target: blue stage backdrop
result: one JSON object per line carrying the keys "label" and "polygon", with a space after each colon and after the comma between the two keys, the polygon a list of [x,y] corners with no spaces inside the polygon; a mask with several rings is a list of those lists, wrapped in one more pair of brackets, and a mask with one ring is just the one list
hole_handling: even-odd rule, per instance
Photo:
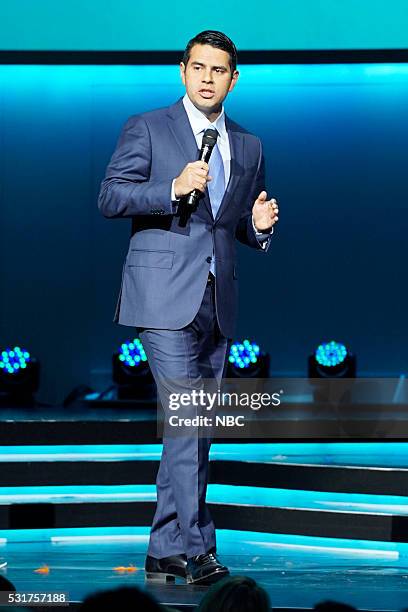
{"label": "blue stage backdrop", "polygon": [[260,0],[238,3],[234,0],[227,0],[217,3],[216,11],[188,8],[184,2],[117,0],[32,0],[3,1],[0,5],[0,48],[11,50],[180,50],[195,33],[205,29],[217,29],[226,32],[241,49],[251,50],[276,49],[371,49],[406,48],[408,43],[407,14],[406,0],[337,0]]}
{"label": "blue stage backdrop", "polygon": [[[408,368],[408,351],[406,265],[407,227],[408,64],[243,66],[238,86],[227,101],[227,113],[263,139],[267,163],[268,193],[279,198],[281,218],[268,256],[239,247],[241,304],[238,335],[254,338],[271,353],[273,373],[305,374],[307,353],[320,341],[333,338],[344,342],[357,352],[360,371],[365,373],[398,374]],[[111,352],[134,330],[111,323],[130,232],[130,220],[104,220],[97,209],[98,188],[122,126],[129,115],[172,103],[183,93],[176,66],[1,66],[0,71],[0,287],[1,345],[16,342],[28,347],[43,363],[41,397],[48,401],[60,401],[72,386],[81,382],[103,385],[104,373],[109,377]]]}

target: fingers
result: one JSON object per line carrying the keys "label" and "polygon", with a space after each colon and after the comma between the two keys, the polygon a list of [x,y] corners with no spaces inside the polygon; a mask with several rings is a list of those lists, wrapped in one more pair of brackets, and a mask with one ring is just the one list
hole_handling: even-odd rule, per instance
{"label": "fingers", "polygon": [[272,198],[269,200],[265,199],[267,198],[267,192],[265,191],[261,191],[256,201],[257,203],[264,204],[271,207],[273,211],[278,212],[279,208],[278,209],[278,204],[276,198]]}
{"label": "fingers", "polygon": [[272,217],[273,223],[275,223],[279,220],[278,211],[279,213],[277,206],[275,208],[271,208],[272,212]]}
{"label": "fingers", "polygon": [[209,165],[204,161],[200,160],[198,160],[194,162],[190,162],[188,165],[192,167],[197,167],[208,170],[209,169]]}
{"label": "fingers", "polygon": [[206,187],[206,183],[202,184],[201,183],[197,183],[197,184],[196,188],[200,190],[202,192],[204,192]]}
{"label": "fingers", "polygon": [[262,191],[255,202],[253,210],[253,213],[255,213],[256,221],[256,227],[261,228],[271,228],[279,219],[278,213],[279,213],[278,201],[274,198],[267,200],[267,195],[266,191]]}
{"label": "fingers", "polygon": [[275,198],[272,198],[272,199],[268,201],[268,203],[270,206],[276,217],[276,219],[279,212],[279,209],[277,201]]}
{"label": "fingers", "polygon": [[208,175],[209,167],[207,163],[202,161],[197,161],[195,162],[191,162],[186,165],[179,176],[176,177],[174,186],[176,197],[181,197],[190,193],[195,189],[199,190],[200,192],[204,192],[208,182],[213,179]]}
{"label": "fingers", "polygon": [[208,182],[212,181],[212,177],[207,176],[209,177],[203,178],[197,177],[192,180],[193,188],[198,189],[203,192],[204,192]]}
{"label": "fingers", "polygon": [[208,170],[203,169],[199,168],[196,168],[192,169],[192,171],[195,175],[200,176],[206,178],[208,174]]}
{"label": "fingers", "polygon": [[188,167],[196,173],[203,177],[207,176],[209,170],[209,166],[206,162],[202,161],[197,161],[188,164]]}
{"label": "fingers", "polygon": [[268,205],[270,206],[270,210],[272,214],[272,218],[274,224],[278,221],[279,217],[278,218],[279,209],[277,201],[275,198],[271,198],[273,199],[269,200]]}
{"label": "fingers", "polygon": [[265,204],[271,207],[271,209],[277,212],[279,209],[277,201],[275,198],[271,198],[273,199],[267,200],[266,199]]}
{"label": "fingers", "polygon": [[206,181],[205,179],[201,180],[200,179],[196,179],[192,181],[192,185],[194,189],[198,189],[199,191],[204,192],[205,190],[206,185]]}
{"label": "fingers", "polygon": [[262,203],[266,201],[267,196],[267,192],[265,191],[261,191],[257,198],[257,202]]}
{"label": "fingers", "polygon": [[213,179],[208,175],[209,167],[207,163],[203,161],[197,161],[195,162],[188,163],[184,170],[186,177],[189,191],[196,189],[202,192],[204,192],[208,182]]}

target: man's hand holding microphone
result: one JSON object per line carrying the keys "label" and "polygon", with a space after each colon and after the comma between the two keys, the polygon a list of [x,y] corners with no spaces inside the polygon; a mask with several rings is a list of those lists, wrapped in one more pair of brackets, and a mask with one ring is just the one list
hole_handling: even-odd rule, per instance
{"label": "man's hand holding microphone", "polygon": [[[209,175],[209,166],[205,161],[200,160],[186,164],[181,174],[174,180],[174,192],[177,199],[192,193],[195,189],[203,193],[207,185],[213,178]],[[267,200],[267,191],[261,191],[254,203],[252,210],[253,220],[256,230],[260,232],[269,232],[278,220],[278,216],[279,210],[277,200],[274,198]]]}
{"label": "man's hand holding microphone", "polygon": [[204,192],[208,182],[213,179],[208,175],[209,167],[205,161],[198,160],[187,164],[179,176],[175,179],[174,186],[175,195],[178,199],[190,193],[196,189],[202,192]]}

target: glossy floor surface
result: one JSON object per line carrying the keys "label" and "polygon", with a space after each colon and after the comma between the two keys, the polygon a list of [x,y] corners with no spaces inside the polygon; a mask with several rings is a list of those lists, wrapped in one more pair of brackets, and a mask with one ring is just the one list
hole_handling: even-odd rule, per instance
{"label": "glossy floor surface", "polygon": [[[232,573],[251,576],[267,589],[274,609],[306,609],[325,599],[336,599],[366,610],[401,610],[408,606],[408,544],[400,544],[228,531],[218,531],[218,547],[221,560],[229,566]],[[92,591],[128,585],[137,585],[147,589],[165,604],[197,604],[206,591],[205,587],[194,587],[179,583],[175,585],[161,586],[145,584],[143,567],[148,535],[147,528],[121,528],[33,531],[10,531],[0,533],[0,557],[7,559],[7,569],[0,572],[14,583],[18,591],[42,592],[47,591],[67,591],[71,602],[81,601]]]}

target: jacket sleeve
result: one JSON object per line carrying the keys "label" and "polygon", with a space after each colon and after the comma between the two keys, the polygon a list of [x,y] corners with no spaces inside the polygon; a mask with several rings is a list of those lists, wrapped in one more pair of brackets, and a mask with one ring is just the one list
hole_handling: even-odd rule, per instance
{"label": "jacket sleeve", "polygon": [[252,218],[252,208],[257,197],[262,190],[265,190],[265,163],[260,140],[259,143],[259,157],[257,171],[254,178],[250,192],[250,196],[242,213],[239,221],[237,225],[235,235],[237,240],[250,247],[266,252],[269,248],[270,236],[265,243],[265,241],[259,241],[255,233]]}
{"label": "jacket sleeve", "polygon": [[105,217],[110,218],[132,217],[136,215],[154,215],[175,214],[174,205],[171,201],[171,194],[172,180],[150,180],[152,153],[151,139],[147,123],[142,116],[129,118],[123,128],[115,150],[108,165],[105,176],[102,182],[98,200],[98,208]]}

